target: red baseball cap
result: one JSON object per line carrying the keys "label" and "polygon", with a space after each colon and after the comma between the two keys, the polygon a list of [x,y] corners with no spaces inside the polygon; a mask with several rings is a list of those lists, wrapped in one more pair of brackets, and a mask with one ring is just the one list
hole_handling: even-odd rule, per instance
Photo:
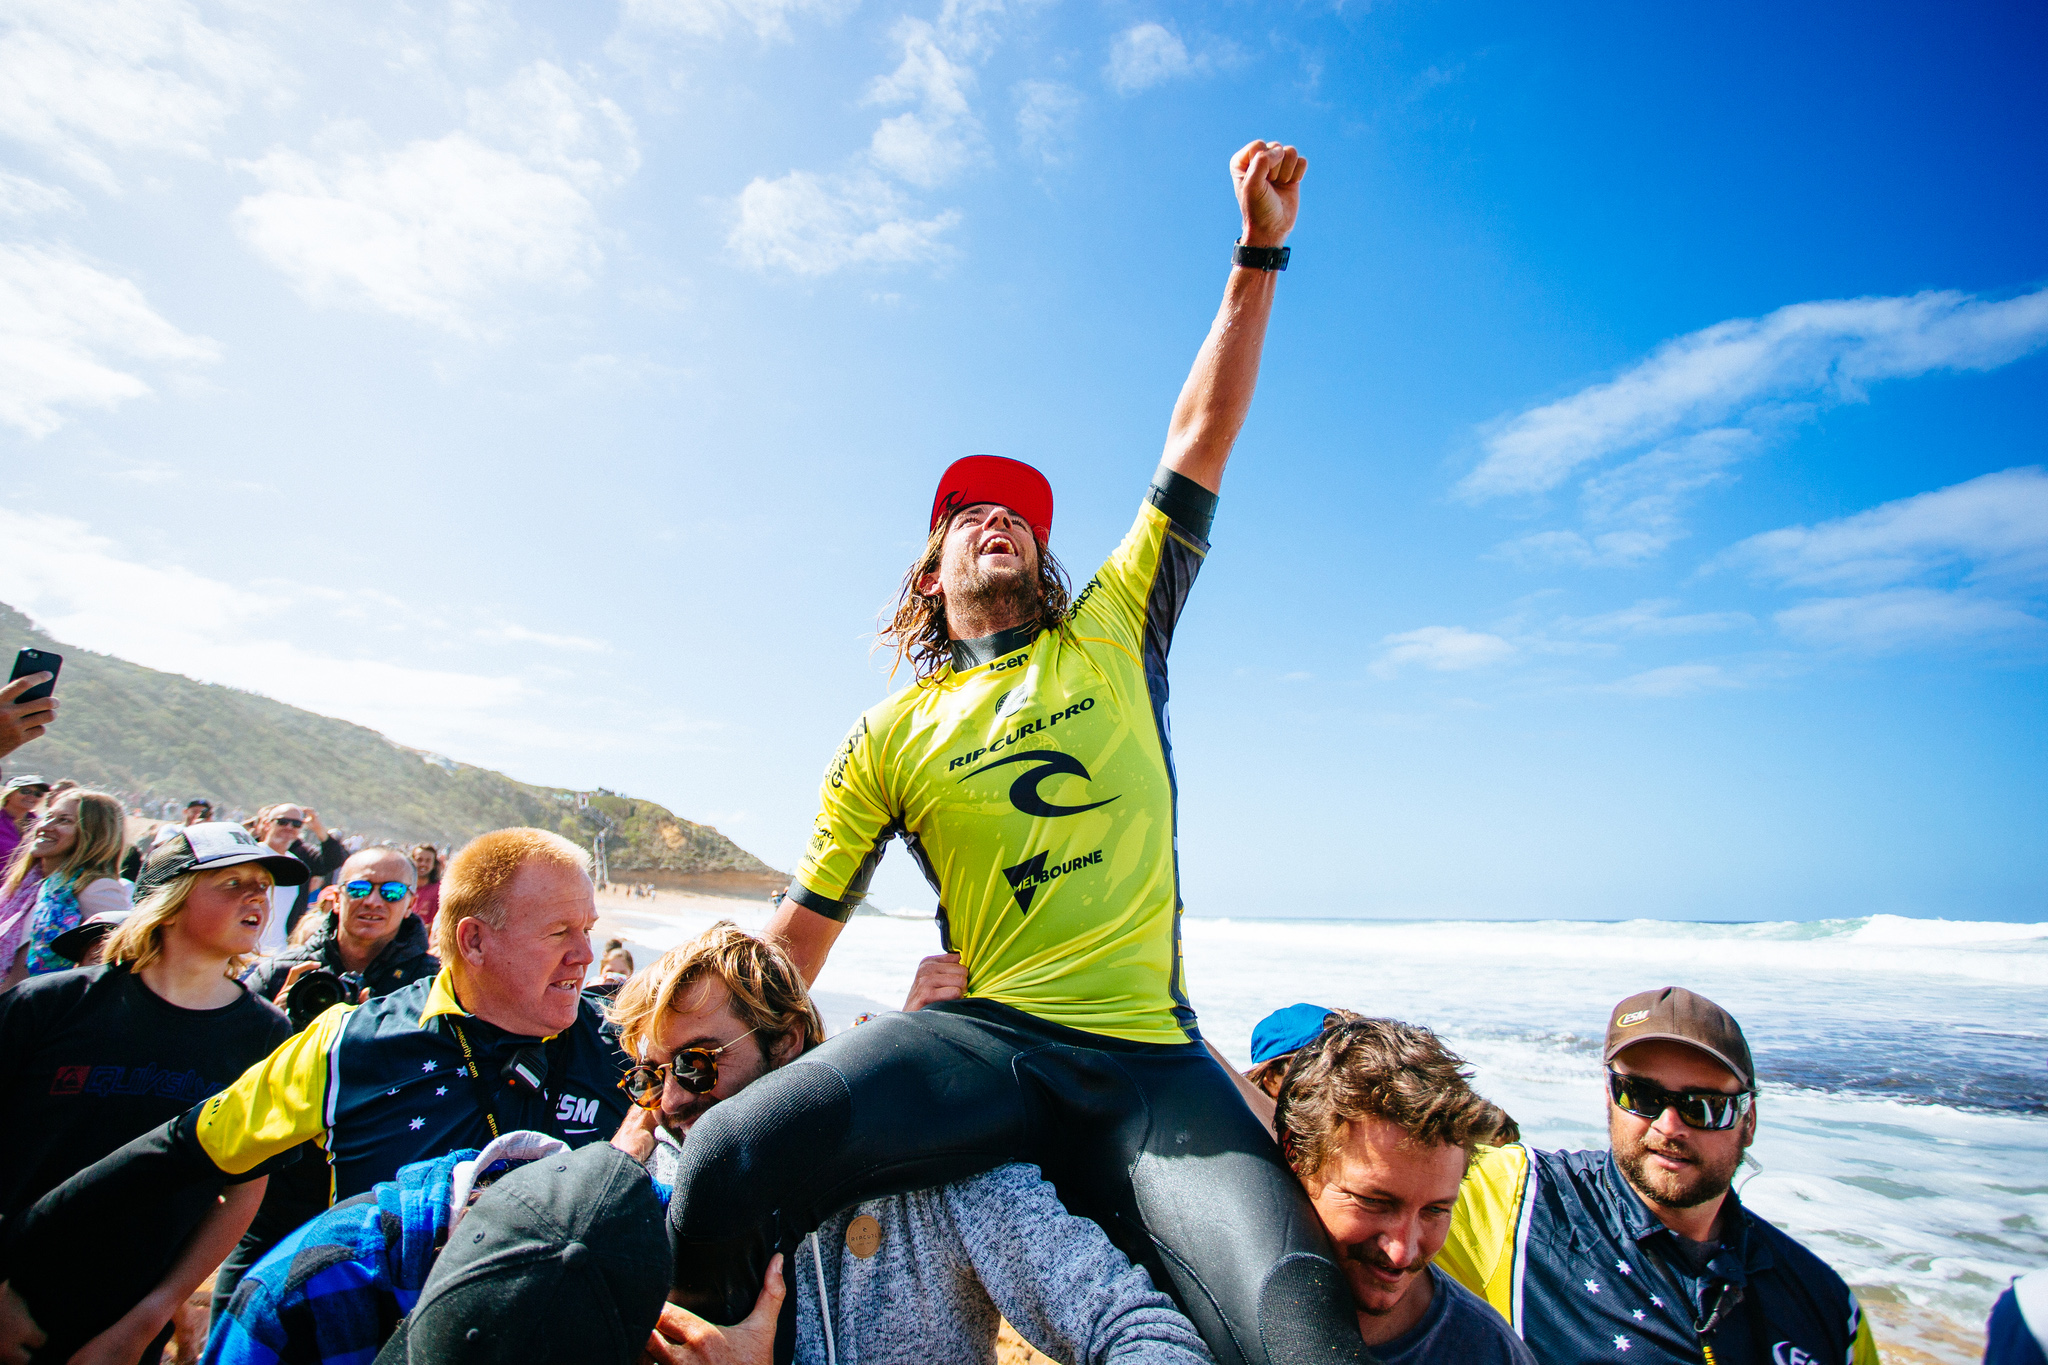
{"label": "red baseball cap", "polygon": [[978,453],[955,461],[943,474],[934,497],[929,530],[936,530],[944,518],[962,507],[984,502],[1001,504],[1022,516],[1041,543],[1049,543],[1054,506],[1052,490],[1045,476],[1031,465],[1009,458]]}

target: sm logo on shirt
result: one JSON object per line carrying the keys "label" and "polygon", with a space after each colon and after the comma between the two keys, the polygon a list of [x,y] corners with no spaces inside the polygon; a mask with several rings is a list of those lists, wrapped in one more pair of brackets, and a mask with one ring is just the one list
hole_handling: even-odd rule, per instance
{"label": "sm logo on shirt", "polygon": [[565,1094],[560,1097],[556,1115],[557,1121],[564,1124],[578,1124],[595,1125],[600,1102],[595,1099],[581,1099],[573,1095]]}

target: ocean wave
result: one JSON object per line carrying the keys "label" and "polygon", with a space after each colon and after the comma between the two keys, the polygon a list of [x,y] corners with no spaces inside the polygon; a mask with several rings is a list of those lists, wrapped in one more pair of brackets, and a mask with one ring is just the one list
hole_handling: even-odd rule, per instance
{"label": "ocean wave", "polygon": [[1465,959],[1559,963],[1626,963],[1634,967],[1758,969],[1827,974],[1878,973],[1945,976],[2023,986],[2048,986],[2048,924],[2014,924],[1912,919],[1888,914],[1854,919],[1806,922],[1707,923],[1642,919],[1622,922],[1524,921],[1301,920],[1189,917],[1188,930],[1248,944],[1285,947],[1297,942],[1303,952],[1353,951],[1366,960],[1408,956],[1438,958],[1452,946]]}

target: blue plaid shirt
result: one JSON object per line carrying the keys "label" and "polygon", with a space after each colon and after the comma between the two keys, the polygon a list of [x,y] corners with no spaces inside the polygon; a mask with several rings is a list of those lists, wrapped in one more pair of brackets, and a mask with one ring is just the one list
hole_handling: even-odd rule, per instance
{"label": "blue plaid shirt", "polygon": [[401,1167],[393,1180],[377,1183],[371,1191],[333,1207],[279,1242],[248,1272],[210,1334],[203,1365],[371,1365],[384,1342],[415,1303],[449,1230],[453,1177],[456,1166],[479,1155],[471,1148]]}

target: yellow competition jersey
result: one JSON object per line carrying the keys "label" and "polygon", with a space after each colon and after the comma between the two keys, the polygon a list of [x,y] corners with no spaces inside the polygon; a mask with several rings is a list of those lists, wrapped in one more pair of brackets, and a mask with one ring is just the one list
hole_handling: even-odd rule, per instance
{"label": "yellow competition jersey", "polygon": [[1140,1043],[1182,1043],[1199,1037],[1181,976],[1175,785],[1168,734],[1166,657],[1177,618],[1204,556],[1215,495],[1163,467],[1131,531],[1077,598],[1068,623],[1056,630],[1011,632],[955,645],[954,664],[927,683],[908,686],[865,713],[834,757],[821,786],[822,808],[790,894],[799,904],[843,922],[863,895],[888,839],[901,836],[938,894],[942,941],[969,969],[969,994],[1015,1007],[1051,1023]]}

